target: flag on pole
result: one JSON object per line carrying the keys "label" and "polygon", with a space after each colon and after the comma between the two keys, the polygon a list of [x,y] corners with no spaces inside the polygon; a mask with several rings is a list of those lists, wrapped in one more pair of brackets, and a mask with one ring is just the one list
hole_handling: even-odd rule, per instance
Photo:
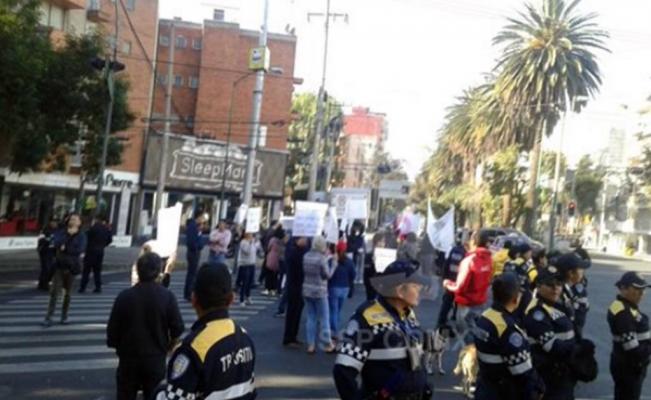
{"label": "flag on pole", "polygon": [[439,220],[434,219],[430,204],[428,204],[428,217],[427,230],[428,236],[433,247],[447,254],[453,247],[455,243],[454,209],[452,206]]}

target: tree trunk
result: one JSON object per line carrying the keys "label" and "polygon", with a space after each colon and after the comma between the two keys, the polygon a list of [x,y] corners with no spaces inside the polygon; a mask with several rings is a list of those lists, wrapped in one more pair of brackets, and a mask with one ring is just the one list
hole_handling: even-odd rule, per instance
{"label": "tree trunk", "polygon": [[536,227],[536,219],[538,202],[537,195],[537,184],[539,172],[539,162],[541,155],[541,149],[542,139],[545,129],[545,122],[544,119],[534,141],[534,145],[531,151],[530,164],[530,178],[529,187],[525,209],[525,219],[524,230],[527,235],[532,236]]}
{"label": "tree trunk", "polygon": [[512,216],[512,203],[513,197],[511,193],[509,193],[502,196],[503,205],[502,206],[502,227],[510,227]]}

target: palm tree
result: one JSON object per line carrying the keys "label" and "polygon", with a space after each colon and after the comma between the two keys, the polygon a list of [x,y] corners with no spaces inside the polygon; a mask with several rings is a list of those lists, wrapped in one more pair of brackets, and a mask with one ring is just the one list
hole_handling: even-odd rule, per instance
{"label": "palm tree", "polygon": [[520,138],[525,145],[531,144],[529,192],[527,198],[527,211],[525,230],[530,234],[534,231],[536,203],[536,184],[538,176],[538,168],[543,134],[551,134],[561,115],[573,106],[571,111],[579,112],[585,104],[573,101],[579,97],[596,95],[601,84],[601,75],[594,50],[608,51],[604,43],[607,33],[599,29],[595,21],[596,13],[581,14],[576,11],[581,0],[575,0],[569,3],[563,0],[543,0],[539,8],[529,3],[525,5],[526,11],[519,13],[519,18],[509,18],[509,23],[494,39],[494,44],[503,46],[503,53],[496,68],[497,78],[495,84],[495,90],[500,99],[519,115],[519,119],[528,121],[531,135]]}

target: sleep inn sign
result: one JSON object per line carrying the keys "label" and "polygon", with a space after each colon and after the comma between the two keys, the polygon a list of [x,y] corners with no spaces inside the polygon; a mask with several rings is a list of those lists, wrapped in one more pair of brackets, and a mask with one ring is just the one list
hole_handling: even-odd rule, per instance
{"label": "sleep inn sign", "polygon": [[[231,145],[228,155],[228,163],[224,164],[226,157],[226,146],[220,142],[198,140],[194,138],[174,135],[170,137],[166,185],[166,189],[184,190],[190,192],[220,192],[224,175],[226,175],[225,186],[227,192],[233,192],[237,193],[243,191],[246,167],[246,152],[238,146]],[[287,160],[286,153],[278,151],[259,149],[256,153],[253,177],[253,193],[257,196],[282,198],[285,169]],[[151,135],[148,143],[145,173],[145,184],[155,186],[157,181],[161,163],[162,135]]]}

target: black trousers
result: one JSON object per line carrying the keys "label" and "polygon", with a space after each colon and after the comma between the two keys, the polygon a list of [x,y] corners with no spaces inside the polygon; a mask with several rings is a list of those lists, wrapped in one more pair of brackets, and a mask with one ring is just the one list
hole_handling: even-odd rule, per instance
{"label": "black trousers", "polygon": [[270,270],[266,270],[265,281],[265,289],[270,291],[274,290],[273,291],[277,290],[278,284],[278,272]]}
{"label": "black trousers", "polygon": [[200,251],[196,250],[187,249],[186,257],[187,261],[187,267],[186,278],[184,288],[184,297],[186,300],[190,300],[191,294],[193,289],[195,277],[197,272],[200,255]]}
{"label": "black trousers", "polygon": [[85,255],[83,264],[83,268],[80,286],[80,291],[84,291],[89,283],[89,277],[92,270],[95,288],[96,289],[101,289],[102,282],[101,279],[101,273],[104,255],[104,251],[88,251]]}
{"label": "black trousers", "polygon": [[615,360],[611,357],[610,369],[612,377],[614,381],[614,400],[639,400],[641,396],[642,387],[647,371],[646,367],[641,370],[633,368],[631,362],[627,363],[626,360]]}
{"label": "black trousers", "polygon": [[363,271],[363,281],[365,288],[366,293],[366,297],[368,301],[373,300],[377,297],[377,292],[373,287],[371,283],[371,278],[375,275],[374,266],[369,267],[365,267]]}
{"label": "black trousers", "polygon": [[38,288],[43,289],[47,289],[49,283],[53,276],[54,252],[50,250],[46,250],[42,251],[39,251],[40,266],[40,270],[38,284]]}
{"label": "black trousers", "polygon": [[296,288],[288,288],[287,309],[285,323],[285,329],[283,343],[283,345],[299,341],[297,340],[300,324],[302,311],[304,306],[304,303],[301,290],[296,290]]}
{"label": "black trousers", "polygon": [[144,399],[151,399],[156,388],[165,377],[166,370],[165,355],[160,356],[155,356],[132,358],[120,357],[119,364],[116,375],[117,391],[117,400],[136,400],[138,390],[142,390],[144,395]]}
{"label": "black trousers", "polygon": [[442,325],[446,324],[449,318],[450,311],[452,310],[454,303],[454,293],[445,290],[442,296],[440,309],[437,323],[437,327],[441,327]]}

